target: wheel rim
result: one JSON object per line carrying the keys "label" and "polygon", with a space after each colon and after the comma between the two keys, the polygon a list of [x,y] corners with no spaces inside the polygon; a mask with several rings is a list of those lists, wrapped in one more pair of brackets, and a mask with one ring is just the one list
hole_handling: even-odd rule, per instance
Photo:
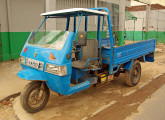
{"label": "wheel rim", "polygon": [[43,89],[43,93],[41,97],[42,98],[39,98],[40,88],[37,88],[33,90],[30,94],[28,98],[28,104],[31,106],[29,107],[36,108],[40,107],[43,103],[46,97],[45,92]]}
{"label": "wheel rim", "polygon": [[139,66],[135,66],[133,73],[133,81],[131,81],[135,84],[138,83],[140,76],[140,70]]}

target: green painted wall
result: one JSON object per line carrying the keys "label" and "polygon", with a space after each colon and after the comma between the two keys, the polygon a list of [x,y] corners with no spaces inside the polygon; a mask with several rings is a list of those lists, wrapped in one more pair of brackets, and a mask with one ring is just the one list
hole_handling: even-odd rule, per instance
{"label": "green painted wall", "polygon": [[10,53],[9,40],[9,33],[7,32],[1,32],[2,48],[2,57],[3,61],[10,60],[11,58],[10,57]]}
{"label": "green painted wall", "polygon": [[2,53],[2,42],[1,35],[1,31],[0,33],[0,62],[4,61],[3,60]]}
{"label": "green painted wall", "polygon": [[164,31],[160,31],[156,32],[158,31],[153,31],[145,32],[145,33],[142,31],[126,31],[126,33],[127,37],[124,39],[129,40],[133,40],[133,38],[136,42],[137,41],[145,40],[148,39],[146,40],[156,38],[156,41],[161,43],[165,43],[165,32]]}
{"label": "green painted wall", "polygon": [[27,39],[30,34],[30,32],[10,32],[11,40],[11,48],[12,56],[14,59],[18,59],[20,55],[20,53]]}
{"label": "green painted wall", "polygon": [[1,57],[3,60],[4,61],[15,59],[18,59],[20,55],[21,49],[22,51],[23,46],[25,43],[30,33],[31,32],[1,32],[2,48],[2,53]]}
{"label": "green painted wall", "polygon": [[[87,34],[87,39],[97,39],[97,31],[88,31]],[[106,38],[107,32],[105,30],[103,33],[103,38]],[[78,40],[78,36],[76,36],[76,40]],[[100,38],[101,36],[101,31],[100,33]]]}

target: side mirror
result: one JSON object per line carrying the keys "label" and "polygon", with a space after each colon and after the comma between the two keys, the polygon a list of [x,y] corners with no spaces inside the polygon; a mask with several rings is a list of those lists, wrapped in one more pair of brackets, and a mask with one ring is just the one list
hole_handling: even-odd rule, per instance
{"label": "side mirror", "polygon": [[78,32],[78,45],[82,46],[86,46],[87,42],[87,32],[83,31],[79,31],[81,32]]}

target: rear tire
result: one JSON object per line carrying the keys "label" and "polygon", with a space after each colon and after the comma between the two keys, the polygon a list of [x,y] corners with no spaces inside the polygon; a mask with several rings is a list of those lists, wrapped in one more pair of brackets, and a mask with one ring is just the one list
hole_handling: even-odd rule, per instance
{"label": "rear tire", "polygon": [[44,86],[43,92],[41,98],[39,98],[39,95],[41,87],[42,82],[38,81],[33,81],[31,82],[25,86],[24,90],[21,93],[20,98],[20,102],[24,110],[30,113],[34,113],[39,111],[43,109],[47,103],[49,99],[49,95],[50,95],[49,89],[45,83],[44,84],[43,82]]}
{"label": "rear tire", "polygon": [[141,66],[139,61],[137,60],[135,61],[134,61],[130,70],[126,70],[125,73],[126,76],[125,81],[126,85],[131,87],[135,86],[139,83],[141,75]]}

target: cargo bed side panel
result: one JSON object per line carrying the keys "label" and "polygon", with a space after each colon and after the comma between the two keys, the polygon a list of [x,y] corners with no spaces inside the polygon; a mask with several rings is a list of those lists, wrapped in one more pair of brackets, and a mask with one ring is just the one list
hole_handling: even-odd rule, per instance
{"label": "cargo bed side panel", "polygon": [[154,39],[150,40],[149,40],[136,43],[128,45],[125,45],[120,47],[114,48],[113,64],[114,65],[122,64],[127,62],[133,59],[136,59],[151,53],[154,53],[155,49],[155,44],[156,40]]}

